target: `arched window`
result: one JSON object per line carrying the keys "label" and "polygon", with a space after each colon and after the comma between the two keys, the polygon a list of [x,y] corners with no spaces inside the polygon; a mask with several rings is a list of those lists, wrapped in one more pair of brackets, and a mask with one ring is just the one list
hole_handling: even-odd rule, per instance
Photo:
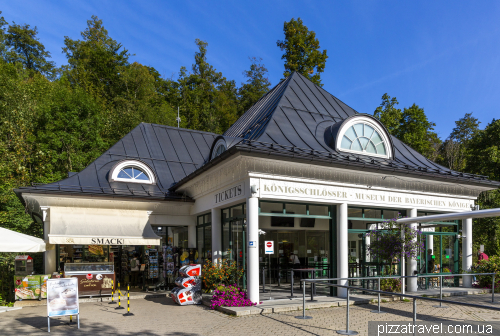
{"label": "arched window", "polygon": [[138,168],[130,167],[126,167],[121,169],[117,176],[118,178],[122,179],[138,181],[142,182],[145,181],[150,182],[150,179],[146,173],[145,172]]}
{"label": "arched window", "polygon": [[218,140],[213,148],[214,148],[213,152],[212,153],[211,159],[213,159],[217,157],[226,151],[226,144],[225,140],[221,138],[221,139]]}
{"label": "arched window", "polygon": [[354,118],[344,125],[341,130],[339,135],[337,147],[340,151],[344,151],[388,158],[392,157],[391,145],[388,137],[382,127],[381,127],[368,118],[364,117],[357,118]]}
{"label": "arched window", "polygon": [[124,161],[115,166],[112,171],[110,181],[129,182],[136,183],[155,184],[155,177],[153,173],[149,167],[145,164],[139,161]]}

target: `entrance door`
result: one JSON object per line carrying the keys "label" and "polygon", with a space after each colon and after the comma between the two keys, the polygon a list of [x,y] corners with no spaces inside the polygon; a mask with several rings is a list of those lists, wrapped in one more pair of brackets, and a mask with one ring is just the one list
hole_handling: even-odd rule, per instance
{"label": "entrance door", "polygon": [[230,255],[229,259],[235,261],[237,265],[238,269],[243,269],[244,274],[238,285],[242,286],[246,289],[246,226],[243,219],[238,219],[229,221],[229,227],[230,233],[229,237]]}

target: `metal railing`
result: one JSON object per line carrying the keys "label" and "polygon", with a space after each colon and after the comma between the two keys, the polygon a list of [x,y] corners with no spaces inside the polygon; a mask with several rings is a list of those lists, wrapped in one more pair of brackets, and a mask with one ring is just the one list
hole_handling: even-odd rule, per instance
{"label": "metal railing", "polygon": [[[305,281],[312,282],[316,283],[324,281],[332,281],[345,280],[373,280],[378,279],[378,288],[380,291],[380,279],[388,279],[392,278],[399,279],[414,278],[412,279],[424,278],[431,278],[440,277],[440,299],[442,299],[442,295],[443,283],[442,278],[444,277],[469,276],[492,275],[492,302],[494,302],[495,283],[495,279],[496,273],[468,273],[462,274],[444,273],[442,274],[403,276],[394,275],[394,276],[365,277],[351,278],[332,278],[328,279],[324,278],[316,279],[302,279],[299,281]],[[401,288],[401,294],[404,294],[404,286],[402,283]],[[359,288],[357,289],[365,291],[368,289],[353,286],[355,288]],[[313,300],[313,295],[311,290],[311,300]]]}
{"label": "metal railing", "polygon": [[[381,311],[380,310],[381,294],[387,295],[398,296],[404,298],[409,298],[413,299],[413,322],[415,326],[417,315],[416,305],[418,299],[430,301],[439,302],[439,306],[433,306],[435,307],[446,308],[446,306],[442,306],[442,303],[446,303],[478,308],[500,311],[500,307],[495,307],[476,304],[463,302],[450,301],[442,299],[442,286],[441,284],[440,299],[407,294],[382,291],[380,289],[380,276],[379,279],[379,290],[361,288],[361,290],[378,294],[378,311],[372,310],[375,313],[386,313]],[[360,289],[359,287],[342,285],[329,283],[324,283],[325,286],[347,289],[347,295],[346,299],[347,303],[346,308],[346,330],[337,330],[337,334],[350,335],[354,335],[358,334],[357,332],[349,329],[349,323],[350,289]],[[303,308],[301,316],[295,316],[299,319],[312,319],[312,316],[305,316],[305,286],[306,282],[311,282],[311,285],[320,281],[333,281],[354,279],[356,278],[334,278],[330,279],[301,279],[303,290]],[[495,273],[478,273],[476,274],[454,274],[454,276],[464,276],[491,275],[493,276],[492,291],[492,303],[494,303],[495,277]],[[381,277],[384,278],[408,278],[429,277],[429,275],[416,276],[395,276]],[[441,276],[452,276],[445,274]],[[360,279],[367,279],[365,278],[357,278]]]}

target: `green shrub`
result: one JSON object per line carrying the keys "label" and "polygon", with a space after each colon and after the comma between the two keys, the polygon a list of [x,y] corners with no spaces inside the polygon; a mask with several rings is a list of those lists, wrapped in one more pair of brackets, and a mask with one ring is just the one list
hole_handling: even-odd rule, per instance
{"label": "green shrub", "polygon": [[[495,280],[495,292],[500,292],[500,257],[496,256],[492,256],[487,260],[483,260],[479,261],[473,265],[471,269],[471,273],[496,273]],[[491,289],[492,284],[492,280],[493,280],[491,275],[483,275],[481,276],[475,276],[478,283],[474,286],[481,288],[486,288]]]}
{"label": "green shrub", "polygon": [[206,292],[217,289],[218,286],[223,285],[229,286],[230,285],[237,284],[243,275],[244,274],[244,270],[238,267],[236,262],[227,260],[221,261],[217,264],[212,263],[210,260],[206,260],[205,264],[203,265],[201,277],[203,282],[203,290]]}
{"label": "green shrub", "polygon": [[380,281],[380,286],[382,291],[391,292],[401,292],[401,283],[400,279],[388,278],[382,278]]}

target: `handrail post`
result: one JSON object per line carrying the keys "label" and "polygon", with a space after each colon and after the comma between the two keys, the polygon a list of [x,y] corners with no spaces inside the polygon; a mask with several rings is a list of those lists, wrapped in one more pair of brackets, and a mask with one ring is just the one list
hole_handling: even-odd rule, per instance
{"label": "handrail post", "polygon": [[263,293],[265,293],[265,267],[263,267],[262,271],[263,287]]}
{"label": "handrail post", "polygon": [[381,287],[380,282],[381,280],[379,275],[378,280],[378,310],[373,310],[370,312],[375,313],[386,313],[381,311],[381,293],[380,295]]}
{"label": "handrail post", "polygon": [[495,272],[492,277],[493,278],[492,281],[492,303],[494,303],[494,299],[495,285],[495,274],[496,276]]}
{"label": "handrail post", "polygon": [[416,298],[413,298],[413,322],[415,326],[417,315],[416,306],[417,300]]}
{"label": "handrail post", "polygon": [[300,319],[312,319],[312,317],[310,316],[306,316],[305,313],[305,298],[306,294],[305,287],[305,280],[302,280],[303,296],[303,312],[302,316],[295,316],[295,318]]}
{"label": "handrail post", "polygon": [[[443,295],[442,291],[443,283],[443,275],[438,275],[440,278],[440,300],[441,300],[443,299],[442,295]],[[438,308],[448,308],[447,306],[443,306],[442,303],[443,302],[440,301],[438,305],[433,306],[433,307]]]}
{"label": "handrail post", "polygon": [[350,289],[348,286],[347,291],[347,297],[346,316],[346,329],[344,330],[337,330],[338,335],[339,334],[346,335],[357,335],[358,333],[358,332],[351,330],[349,330],[349,306],[350,300],[349,302],[350,293]]}

